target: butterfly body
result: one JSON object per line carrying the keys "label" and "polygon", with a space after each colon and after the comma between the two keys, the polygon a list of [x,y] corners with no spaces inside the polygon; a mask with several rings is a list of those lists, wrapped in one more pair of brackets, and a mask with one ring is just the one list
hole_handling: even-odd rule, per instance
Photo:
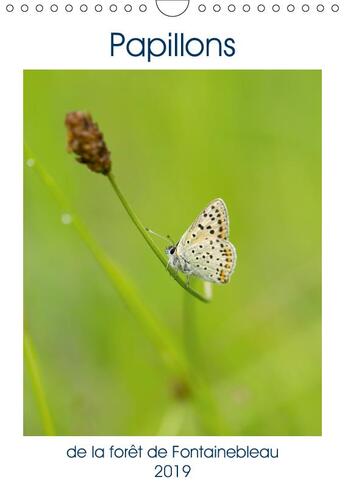
{"label": "butterfly body", "polygon": [[227,208],[223,200],[218,197],[208,205],[182,236],[180,240],[175,246],[170,246],[165,250],[169,257],[168,265],[179,271],[181,271],[187,275],[194,275],[206,281],[214,282],[222,284],[227,283],[235,268],[236,262],[236,252],[235,248],[228,239],[229,235],[229,220]]}
{"label": "butterfly body", "polygon": [[177,252],[178,245],[174,246],[171,246],[166,249],[166,252],[169,256],[168,265],[179,271],[180,271],[188,275],[193,274],[193,271],[192,267],[182,254]]}

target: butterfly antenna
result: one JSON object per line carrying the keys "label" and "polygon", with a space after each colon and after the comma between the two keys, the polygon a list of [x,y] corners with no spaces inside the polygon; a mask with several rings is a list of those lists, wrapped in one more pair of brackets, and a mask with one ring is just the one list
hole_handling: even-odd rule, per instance
{"label": "butterfly antenna", "polygon": [[166,237],[161,235],[150,229],[146,227],[145,230],[151,234],[152,234],[166,241],[167,241],[173,245],[174,245],[174,242],[170,236],[168,234]]}

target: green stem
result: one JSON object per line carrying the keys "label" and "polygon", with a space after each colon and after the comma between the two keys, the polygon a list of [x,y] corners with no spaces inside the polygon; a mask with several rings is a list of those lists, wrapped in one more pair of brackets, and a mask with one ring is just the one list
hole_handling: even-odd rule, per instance
{"label": "green stem", "polygon": [[203,425],[208,429],[208,435],[224,434],[224,427],[222,424],[222,420],[219,415],[218,409],[209,386],[202,373],[203,367],[199,350],[197,325],[195,311],[196,303],[189,294],[184,294],[183,309],[183,337],[186,357],[189,369],[189,373],[194,380],[194,395],[199,396],[197,403],[199,406],[202,405],[201,411],[205,412],[212,417],[211,421],[205,415],[202,419]]}
{"label": "green stem", "polygon": [[189,293],[200,300],[206,303],[209,302],[209,299],[187,285],[187,283],[181,279],[181,278],[171,267],[167,267],[167,263],[166,258],[150,237],[147,231],[131,207],[128,203],[125,197],[119,188],[116,182],[114,175],[111,172],[107,175],[111,185],[116,193],[121,202],[132,221],[144,238],[151,249],[163,265],[178,284],[182,287]]}
{"label": "green stem", "polygon": [[33,346],[31,338],[27,330],[24,328],[24,353],[33,388],[34,393],[41,417],[44,431],[46,435],[52,436],[56,435],[53,421],[51,416],[41,378],[41,375],[35,350]]}
{"label": "green stem", "polygon": [[198,367],[199,359],[198,348],[198,344],[197,329],[195,315],[195,303],[188,294],[184,294],[183,309],[183,335],[185,348],[185,352],[190,365],[195,371]]}

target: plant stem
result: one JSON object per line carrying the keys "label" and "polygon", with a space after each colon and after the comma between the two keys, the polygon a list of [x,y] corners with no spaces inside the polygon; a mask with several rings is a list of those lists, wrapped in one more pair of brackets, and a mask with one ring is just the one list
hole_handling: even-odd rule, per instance
{"label": "plant stem", "polygon": [[154,253],[160,261],[177,283],[185,289],[185,290],[196,298],[204,302],[209,302],[209,299],[201,294],[195,290],[189,287],[186,282],[182,280],[178,273],[174,271],[171,267],[167,267],[167,263],[166,258],[150,237],[147,231],[131,207],[128,203],[127,200],[119,188],[116,182],[114,175],[111,172],[107,175],[111,185],[116,193],[121,202],[132,221],[144,238]]}
{"label": "plant stem", "polygon": [[199,360],[198,349],[198,342],[196,322],[195,315],[195,303],[188,294],[184,294],[183,307],[183,336],[186,355],[190,366],[195,371],[198,367]]}
{"label": "plant stem", "polygon": [[30,375],[34,393],[39,410],[42,419],[43,429],[46,435],[52,436],[56,435],[52,417],[47,402],[40,371],[35,350],[34,349],[31,338],[25,327],[24,332],[24,353],[29,374]]}
{"label": "plant stem", "polygon": [[[195,390],[194,395],[200,395],[198,401],[202,406],[201,412],[207,412],[201,420],[203,424],[208,430],[209,435],[224,434],[224,427],[218,412],[218,408],[216,404],[209,386],[204,378],[203,371],[203,366],[200,355],[198,341],[198,334],[195,311],[196,303],[189,294],[184,294],[183,309],[183,335],[185,352],[189,369],[189,373],[194,380]],[[212,422],[209,418],[205,415],[212,416]]]}

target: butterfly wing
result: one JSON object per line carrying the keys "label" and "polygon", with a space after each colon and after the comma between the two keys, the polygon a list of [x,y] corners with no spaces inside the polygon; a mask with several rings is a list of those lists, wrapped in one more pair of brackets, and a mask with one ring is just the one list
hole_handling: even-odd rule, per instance
{"label": "butterfly wing", "polygon": [[236,250],[232,243],[226,240],[218,238],[214,240],[196,242],[191,246],[186,248],[183,255],[184,259],[188,262],[192,270],[192,274],[206,281],[224,284],[228,282],[235,268],[236,262]]}
{"label": "butterfly wing", "polygon": [[193,245],[194,242],[201,239],[228,239],[229,235],[229,220],[227,208],[224,201],[218,198],[208,204],[208,205],[200,214],[183,235],[179,242],[178,246],[184,247],[189,245]]}
{"label": "butterfly wing", "polygon": [[227,208],[223,200],[218,198],[209,203],[208,205],[183,235],[178,244],[176,249],[177,255],[188,263],[192,273],[204,280],[219,283],[227,283],[231,275],[235,268],[236,260],[236,251],[234,246],[228,241],[229,231],[229,220]]}

